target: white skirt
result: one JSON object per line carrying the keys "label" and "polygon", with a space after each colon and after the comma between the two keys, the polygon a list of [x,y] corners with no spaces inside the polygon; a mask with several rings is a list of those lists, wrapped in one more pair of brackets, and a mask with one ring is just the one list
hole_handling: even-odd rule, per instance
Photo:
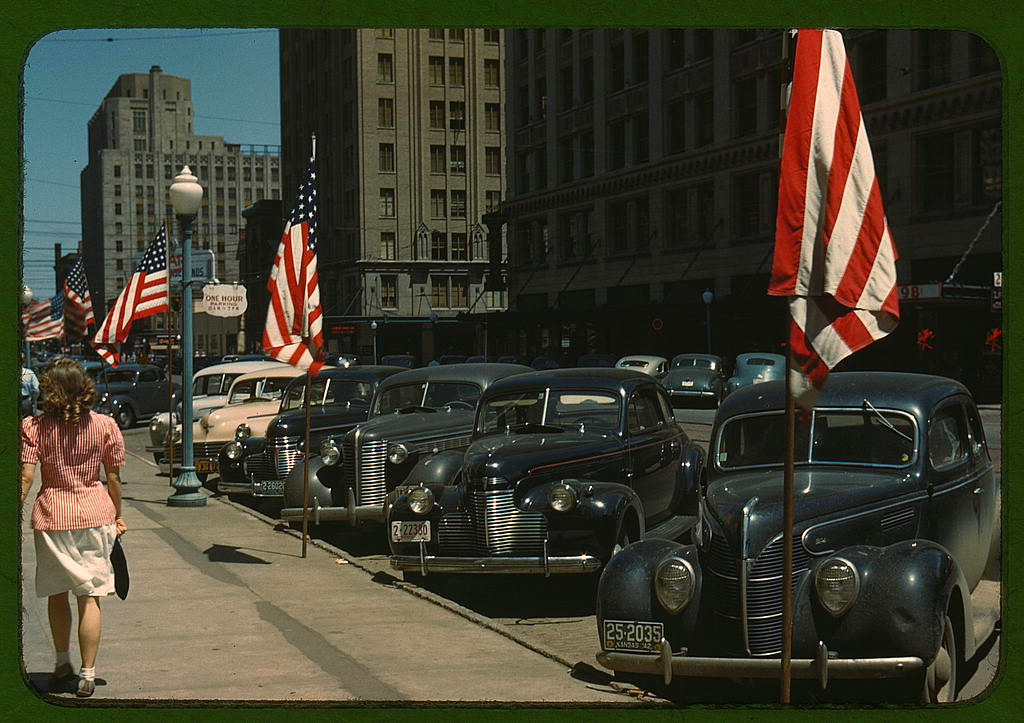
{"label": "white skirt", "polygon": [[75,596],[105,596],[114,593],[114,577],[110,556],[116,537],[116,527],[113,523],[95,527],[71,530],[34,530],[36,558],[36,596],[47,597],[70,590]]}

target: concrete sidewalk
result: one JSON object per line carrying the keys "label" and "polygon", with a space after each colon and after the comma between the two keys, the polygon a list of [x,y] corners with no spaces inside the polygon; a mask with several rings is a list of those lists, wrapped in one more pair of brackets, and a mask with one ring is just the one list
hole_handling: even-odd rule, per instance
{"label": "concrete sidewalk", "polygon": [[[102,601],[103,634],[97,666],[96,698],[119,699],[325,701],[523,701],[622,704],[623,697],[589,688],[562,665],[451,612],[402,590],[389,575],[372,577],[332,550],[310,544],[307,558],[302,560],[299,538],[216,496],[203,508],[169,508],[165,502],[172,489],[148,459],[130,453],[125,469],[124,516],[130,531],[122,538],[131,574],[131,590],[126,602],[112,596]],[[36,687],[44,690],[54,663],[44,600],[34,597],[34,549],[31,530],[25,522],[23,532],[23,660],[27,676]],[[72,633],[72,664],[81,663]]]}

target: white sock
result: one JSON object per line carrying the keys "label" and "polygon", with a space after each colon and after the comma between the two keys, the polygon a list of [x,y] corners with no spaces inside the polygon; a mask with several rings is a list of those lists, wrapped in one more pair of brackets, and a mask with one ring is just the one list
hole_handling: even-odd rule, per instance
{"label": "white sock", "polygon": [[55,667],[59,667],[65,664],[70,664],[70,660],[69,651],[65,651],[63,652],[56,652],[56,663]]}
{"label": "white sock", "polygon": [[90,668],[80,667],[80,678],[87,680],[95,680],[95,666]]}

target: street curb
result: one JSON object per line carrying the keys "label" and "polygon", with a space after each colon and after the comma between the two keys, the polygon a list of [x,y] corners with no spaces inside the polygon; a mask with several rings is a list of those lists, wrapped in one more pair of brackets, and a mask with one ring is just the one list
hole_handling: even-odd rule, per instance
{"label": "street curb", "polygon": [[[480,626],[488,629],[524,647],[564,666],[571,672],[581,661],[570,661],[557,653],[515,636],[505,629],[484,616],[428,590],[395,578],[391,586],[424,600],[431,602]],[[301,533],[289,527],[280,520],[271,518],[242,504],[232,501],[225,495],[213,496],[209,490],[205,490],[210,498],[246,513],[272,527],[277,531],[287,534],[301,542],[302,537]],[[379,573],[363,565],[358,559],[354,558],[345,551],[321,540],[310,537],[309,544],[322,550],[345,560],[354,567],[372,576]]]}

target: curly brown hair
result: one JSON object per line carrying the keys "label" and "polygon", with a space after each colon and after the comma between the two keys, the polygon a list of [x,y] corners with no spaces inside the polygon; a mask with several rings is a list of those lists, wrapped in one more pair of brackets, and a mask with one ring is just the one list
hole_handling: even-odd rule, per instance
{"label": "curly brown hair", "polygon": [[96,388],[94,382],[88,377],[80,364],[70,358],[60,358],[49,364],[39,381],[41,398],[40,405],[45,415],[55,417],[72,424],[77,424],[84,413],[91,409],[96,397]]}

